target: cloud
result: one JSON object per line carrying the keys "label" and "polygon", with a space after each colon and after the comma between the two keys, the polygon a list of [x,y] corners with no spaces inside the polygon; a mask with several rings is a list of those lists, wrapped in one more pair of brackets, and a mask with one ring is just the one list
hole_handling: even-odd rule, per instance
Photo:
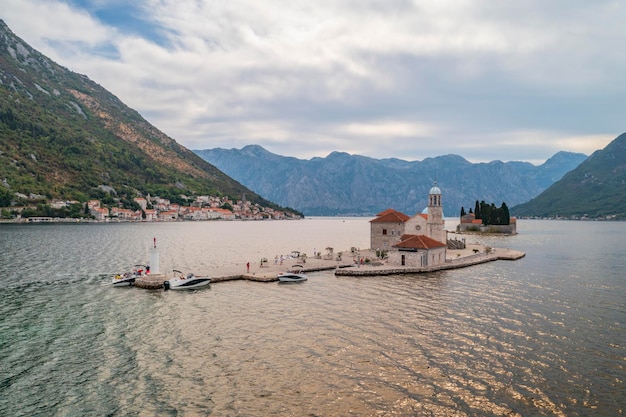
{"label": "cloud", "polygon": [[99,82],[167,134],[189,148],[238,147],[256,143],[278,153],[300,157],[324,156],[335,150],[373,156],[415,159],[455,152],[475,162],[493,159],[543,161],[561,149],[589,153],[604,146],[623,131],[620,109],[625,91],[626,58],[620,53],[625,33],[626,4],[605,0],[591,2],[576,0],[491,2],[486,0],[437,1],[417,0],[321,0],[316,2],[265,0],[198,1],[148,0],[135,2],[73,1],[7,0],[6,22],[18,35],[56,61]]}
{"label": "cloud", "polygon": [[[52,58],[57,59],[65,55],[81,54],[83,50],[90,51],[95,47],[104,43],[109,43],[109,39],[115,36],[115,29],[99,25],[86,11],[72,8],[64,2],[28,0],[7,0],[3,12],[3,18],[16,34],[24,39],[37,49],[44,50]],[[51,43],[55,47],[50,47]]]}
{"label": "cloud", "polygon": [[432,135],[437,130],[433,126],[429,126],[425,124],[415,123],[410,123],[402,121],[380,121],[382,122],[360,123],[350,123],[344,126],[341,126],[339,130],[351,136],[362,137],[366,137],[370,136],[383,139],[396,138],[424,137]]}

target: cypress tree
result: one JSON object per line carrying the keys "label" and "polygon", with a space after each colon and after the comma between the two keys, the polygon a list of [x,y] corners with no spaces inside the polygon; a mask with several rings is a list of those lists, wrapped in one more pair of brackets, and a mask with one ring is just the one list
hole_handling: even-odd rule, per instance
{"label": "cypress tree", "polygon": [[478,207],[480,215],[480,219],[481,219],[483,224],[489,224],[489,207],[485,202],[483,199],[478,205]]}
{"label": "cypress tree", "polygon": [[[501,207],[496,207],[494,203],[488,204],[483,200],[479,202],[476,200],[474,211],[473,213],[471,207],[468,212],[475,215],[475,219],[481,219],[483,225],[510,225],[510,212],[505,202],[503,202]],[[466,215],[464,208],[463,206],[461,209],[461,216]]]}
{"label": "cypress tree", "polygon": [[505,202],[503,202],[501,207],[502,213],[503,223],[501,224],[509,225],[510,223],[510,213],[508,207]]}

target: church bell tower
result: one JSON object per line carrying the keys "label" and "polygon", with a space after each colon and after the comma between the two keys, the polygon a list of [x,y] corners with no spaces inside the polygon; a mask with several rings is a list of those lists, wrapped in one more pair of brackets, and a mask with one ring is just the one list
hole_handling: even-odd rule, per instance
{"label": "church bell tower", "polygon": [[444,224],[443,210],[441,198],[442,196],[440,188],[437,186],[437,182],[435,181],[433,186],[429,192],[428,215],[428,224],[430,237],[445,244],[446,242],[446,234]]}

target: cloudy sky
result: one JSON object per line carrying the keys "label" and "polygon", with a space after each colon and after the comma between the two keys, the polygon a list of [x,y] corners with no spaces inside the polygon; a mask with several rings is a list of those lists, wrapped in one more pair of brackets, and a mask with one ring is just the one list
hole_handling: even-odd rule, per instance
{"label": "cloudy sky", "polygon": [[0,16],[16,35],[58,63],[101,84],[161,130],[190,149],[237,148],[256,143],[277,154],[307,159],[337,151],[374,157],[413,160],[453,153],[472,161],[513,160],[541,163],[560,150],[591,154],[625,131],[626,77],[626,1],[590,0],[315,0],[4,0]]}

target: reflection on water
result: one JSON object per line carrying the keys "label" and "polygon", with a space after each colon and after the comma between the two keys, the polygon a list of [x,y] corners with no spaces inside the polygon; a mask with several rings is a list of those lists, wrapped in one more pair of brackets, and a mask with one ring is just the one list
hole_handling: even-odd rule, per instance
{"label": "reflection on water", "polygon": [[[461,415],[614,416],[624,412],[625,318],[623,303],[626,284],[619,273],[623,260],[617,249],[626,225],[543,222],[520,222],[520,236],[487,239],[489,244],[527,251],[527,257],[517,262],[496,262],[465,269],[424,275],[371,278],[336,277],[330,272],[309,274],[309,281],[294,286],[240,281],[212,284],[209,289],[181,293],[109,287],[110,273],[136,261],[133,249],[151,240],[155,230],[144,225],[117,225],[82,228],[49,226],[0,228],[2,254],[2,283],[7,288],[0,304],[0,356],[1,382],[0,415],[357,415]],[[346,224],[333,218],[309,222],[204,223],[194,229],[181,225],[157,225],[165,264],[228,262],[235,246],[267,256],[267,252],[312,251],[314,247],[367,245],[367,232],[359,236],[359,227],[348,230],[338,243],[291,241],[296,228],[310,227],[325,238]],[[228,227],[248,236],[272,235],[271,242],[237,244]],[[594,250],[582,250],[592,242]],[[367,219],[358,226],[368,228]],[[222,261],[212,259],[215,252]]]}

